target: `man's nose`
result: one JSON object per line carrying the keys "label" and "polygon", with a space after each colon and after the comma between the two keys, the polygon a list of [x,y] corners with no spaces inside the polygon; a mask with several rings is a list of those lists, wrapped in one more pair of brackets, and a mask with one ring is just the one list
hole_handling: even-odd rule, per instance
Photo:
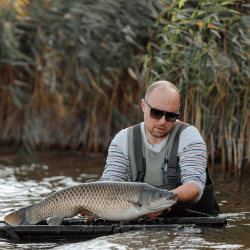
{"label": "man's nose", "polygon": [[164,115],[159,119],[159,123],[163,124],[167,122],[165,115]]}

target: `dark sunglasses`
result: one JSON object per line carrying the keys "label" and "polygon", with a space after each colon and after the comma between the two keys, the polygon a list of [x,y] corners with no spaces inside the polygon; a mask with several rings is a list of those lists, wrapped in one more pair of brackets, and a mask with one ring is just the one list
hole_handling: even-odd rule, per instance
{"label": "dark sunglasses", "polygon": [[179,113],[171,112],[167,112],[157,109],[153,108],[149,105],[147,101],[145,101],[150,110],[150,116],[155,119],[160,119],[165,115],[166,120],[170,122],[175,122],[179,115]]}

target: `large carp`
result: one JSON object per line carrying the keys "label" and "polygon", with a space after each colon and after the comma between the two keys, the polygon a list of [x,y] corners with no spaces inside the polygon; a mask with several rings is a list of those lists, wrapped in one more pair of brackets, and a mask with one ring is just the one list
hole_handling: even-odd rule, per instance
{"label": "large carp", "polygon": [[95,218],[101,218],[112,221],[127,221],[132,220],[147,214],[159,212],[164,210],[176,203],[177,198],[177,194],[170,191],[164,190],[145,183],[98,181],[96,182],[86,183],[66,188],[52,194],[39,202],[16,211],[6,216],[4,220],[11,225],[33,225],[45,219],[50,218],[47,223],[50,225],[60,225],[64,217],[65,218],[71,218],[84,211],[90,212]]}

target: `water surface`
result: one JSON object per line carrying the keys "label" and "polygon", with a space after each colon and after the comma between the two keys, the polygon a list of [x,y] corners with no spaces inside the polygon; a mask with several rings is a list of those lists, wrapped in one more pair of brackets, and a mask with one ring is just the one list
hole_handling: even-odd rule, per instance
{"label": "water surface", "polygon": [[[7,239],[0,239],[0,249],[56,249],[60,250],[67,249],[141,249],[250,249],[250,207],[249,190],[238,192],[233,182],[231,183],[224,183],[219,179],[215,181],[215,192],[221,208],[222,216],[227,218],[228,224],[223,228],[210,228],[184,227],[183,229],[167,230],[147,230],[130,232],[88,239],[62,239],[56,240],[44,239],[34,242],[23,242],[14,243]],[[3,220],[4,216],[15,210],[41,200],[48,195],[65,187],[82,183],[89,179],[99,178],[103,170],[105,163],[105,158],[101,157],[85,157],[68,153],[41,154],[29,163],[17,161],[15,157],[9,156],[4,156],[0,158],[0,199],[1,203],[0,210],[0,220]]]}

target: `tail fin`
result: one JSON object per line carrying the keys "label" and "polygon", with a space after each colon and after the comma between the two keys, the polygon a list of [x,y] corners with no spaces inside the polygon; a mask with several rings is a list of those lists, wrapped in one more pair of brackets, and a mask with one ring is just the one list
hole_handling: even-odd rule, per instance
{"label": "tail fin", "polygon": [[6,216],[4,219],[8,224],[15,226],[22,224],[23,221],[27,221],[26,218],[25,212],[27,208],[26,206],[25,208],[23,208],[12,213]]}

